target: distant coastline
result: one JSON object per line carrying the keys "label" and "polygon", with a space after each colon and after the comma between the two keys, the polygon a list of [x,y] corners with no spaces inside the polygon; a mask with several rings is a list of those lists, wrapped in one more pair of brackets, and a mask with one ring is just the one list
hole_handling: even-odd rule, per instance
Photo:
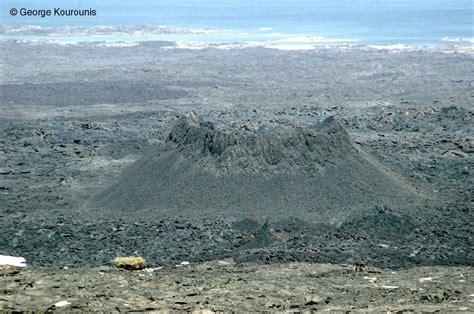
{"label": "distant coastline", "polygon": [[18,25],[14,26],[0,25],[0,40],[10,40],[46,44],[71,45],[95,43],[100,46],[128,47],[137,45],[143,42],[151,42],[160,41],[174,43],[168,48],[189,49],[205,49],[209,48],[228,49],[257,47],[286,50],[309,50],[321,47],[333,46],[343,48],[355,47],[369,49],[408,50],[416,50],[423,49],[443,51],[473,52],[474,38],[462,38],[445,36],[434,41],[420,44],[413,44],[401,42],[380,42],[347,37],[326,37],[315,34],[294,34],[278,32],[269,27],[263,27],[252,31],[206,28],[190,28],[156,25],[112,26],[76,26],[44,27],[36,25]]}

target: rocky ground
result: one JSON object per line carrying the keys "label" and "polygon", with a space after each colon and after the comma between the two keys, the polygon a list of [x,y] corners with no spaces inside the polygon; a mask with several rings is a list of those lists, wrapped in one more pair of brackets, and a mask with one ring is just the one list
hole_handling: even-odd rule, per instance
{"label": "rocky ground", "polygon": [[474,311],[473,271],[471,267],[423,267],[400,271],[394,271],[369,267],[360,269],[347,265],[297,263],[264,265],[248,264],[237,264],[230,259],[196,264],[181,265],[159,269],[146,269],[139,271],[127,271],[108,267],[64,269],[43,269],[12,271],[5,271],[0,280],[3,292],[0,296],[0,310],[30,310],[67,312],[74,311],[95,311],[99,309],[106,312],[136,313],[160,311],[189,311],[195,313],[207,313],[237,311],[265,312],[270,311],[320,311],[407,312],[470,312]]}
{"label": "rocky ground", "polygon": [[[470,274],[474,258],[472,246],[473,220],[473,67],[472,56],[467,54],[417,51],[395,53],[385,50],[322,48],[314,51],[288,52],[260,48],[228,50],[209,49],[198,51],[163,48],[167,43],[147,43],[134,47],[98,47],[91,44],[66,46],[1,42],[0,160],[0,253],[25,257],[33,269],[2,278],[12,287],[23,279],[42,275],[63,278],[101,273],[93,267],[109,265],[111,259],[121,255],[142,255],[153,266],[171,266],[186,261],[201,262],[230,258],[262,273],[263,278],[278,275],[270,269],[284,269],[289,262],[333,263],[397,269],[399,285],[409,287],[414,284],[407,274],[415,274],[420,266],[430,266],[433,274]],[[352,220],[341,224],[316,224],[289,213],[287,219],[265,219],[249,213],[247,218],[223,217],[196,222],[199,213],[166,215],[135,210],[118,214],[89,208],[90,200],[116,182],[125,169],[144,156],[159,153],[178,117],[190,112],[219,126],[252,133],[263,127],[296,128],[319,122],[328,116],[334,116],[349,134],[354,144],[372,156],[427,196],[428,202],[415,204],[402,212],[397,206],[376,206],[368,208]],[[375,304],[364,301],[369,307],[382,306],[380,299],[392,293],[411,304],[421,301],[422,293],[405,294],[399,289],[376,288]],[[461,284],[456,281],[437,282],[467,306],[468,292],[453,293]],[[27,291],[8,292],[2,296],[3,307],[35,307],[29,302],[14,305],[11,295],[27,295]],[[345,267],[302,264],[294,272],[329,267],[338,280],[353,278],[334,274]],[[292,305],[304,307],[306,294],[297,292],[291,302],[276,303],[288,310]],[[134,273],[105,270],[111,279],[124,276],[133,282],[141,277]],[[357,295],[348,291],[347,300],[339,294],[341,307],[356,303]],[[166,268],[170,278],[203,266],[187,269]],[[40,308],[60,300],[51,295],[46,297]],[[251,301],[256,310],[263,310],[266,304]],[[351,271],[358,283],[368,281]],[[162,307],[155,304],[150,308],[172,308],[171,302]],[[225,278],[227,272],[218,270],[220,278]],[[54,270],[66,266],[80,269]],[[394,308],[403,308],[394,298]],[[383,271],[384,276],[391,276],[390,271]]]}

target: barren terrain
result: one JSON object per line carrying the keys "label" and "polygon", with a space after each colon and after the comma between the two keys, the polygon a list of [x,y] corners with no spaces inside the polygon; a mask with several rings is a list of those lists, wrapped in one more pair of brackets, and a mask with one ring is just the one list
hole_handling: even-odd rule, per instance
{"label": "barren terrain", "polygon": [[[255,271],[262,275],[251,279],[257,287],[264,280],[274,292],[265,292],[266,301],[259,302],[259,292],[249,292],[250,299],[233,299],[236,307],[251,310],[311,309],[306,298],[312,294],[300,280],[292,282],[303,290],[292,290],[285,302],[276,302],[292,284],[284,269],[292,262],[301,262],[294,271],[305,278],[313,271],[325,273],[316,284],[339,281],[341,286],[368,281],[357,272],[350,270],[355,263],[383,269],[382,274],[396,289],[376,288],[373,297],[371,288],[362,288],[360,304],[353,288],[345,290],[349,297],[342,297],[339,284],[331,283],[333,297],[317,291],[317,308],[341,308],[369,306],[378,310],[392,293],[391,309],[410,310],[404,306],[425,300],[421,292],[410,292],[417,280],[409,277],[421,268],[438,276],[473,276],[473,168],[474,68],[471,54],[424,51],[399,52],[353,48],[321,48],[311,51],[281,51],[261,48],[185,50],[169,48],[170,43],[145,43],[132,47],[107,47],[90,44],[68,45],[35,44],[7,41],[1,42],[0,87],[0,253],[25,257],[32,269],[1,278],[9,288],[0,296],[3,308],[43,308],[57,299],[46,285],[36,289],[46,294],[37,304],[11,295],[23,295],[15,278],[56,278],[60,282],[95,273],[118,255],[142,255],[151,266],[166,266],[166,278],[189,278],[189,272],[220,285],[228,279],[230,295],[236,296],[239,283],[219,265],[217,274],[199,273],[207,262],[229,258],[247,266],[227,266],[247,277]],[[220,148],[237,150],[206,155],[186,145],[186,136],[173,139],[172,132],[183,116],[196,116],[203,128],[197,130],[218,139],[223,136],[211,130],[238,135]],[[344,140],[335,135],[333,156],[299,146],[298,157],[284,152],[296,137],[329,136],[309,130],[330,116],[348,137]],[[216,296],[206,306],[179,300],[185,293],[149,301],[153,309],[194,309],[229,310],[232,305],[220,306],[223,296]],[[189,169],[218,169],[217,176],[243,168],[258,179],[211,179],[198,171],[174,171],[187,163],[161,161],[169,151],[193,162]],[[460,309],[447,303],[460,301],[460,308],[472,306],[467,283],[462,285],[450,278],[429,289],[450,289],[440,309]],[[147,302],[134,305],[130,290],[115,303],[94,297],[77,308],[122,309],[124,301],[141,310]],[[304,171],[303,179],[294,180],[295,193],[287,193],[288,182],[275,179],[282,171]],[[121,275],[134,282],[142,279],[137,275],[107,269],[105,278],[116,281]],[[241,154],[256,151],[266,154],[265,164]],[[185,269],[170,267],[183,261],[205,264]],[[313,160],[306,165],[279,161]],[[154,287],[159,291],[181,287],[179,282],[173,287]],[[279,149],[268,153],[266,142]],[[164,170],[169,170],[169,181],[163,182]],[[68,299],[83,300],[70,291]],[[278,203],[272,193],[281,188]],[[242,160],[255,168],[241,167]],[[245,187],[227,195],[236,186]],[[65,265],[73,270],[57,270]],[[203,281],[195,287],[211,285]],[[159,272],[143,276],[158,276]]]}

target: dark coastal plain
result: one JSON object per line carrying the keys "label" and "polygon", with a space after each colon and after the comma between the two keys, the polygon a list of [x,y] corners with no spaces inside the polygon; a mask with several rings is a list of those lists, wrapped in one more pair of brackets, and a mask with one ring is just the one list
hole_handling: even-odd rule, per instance
{"label": "dark coastal plain", "polygon": [[[473,264],[474,63],[472,54],[425,49],[404,51],[358,47],[319,48],[311,51],[285,51],[261,48],[185,50],[164,42],[149,42],[127,47],[89,43],[70,45],[2,41],[0,51],[0,254],[25,257],[29,266],[26,270],[4,270],[0,282],[0,309],[140,311],[176,310],[225,311],[241,309],[249,311],[315,310],[474,311]],[[152,270],[131,272],[110,267],[115,256],[143,256]],[[52,306],[63,299],[71,303],[62,308]]]}

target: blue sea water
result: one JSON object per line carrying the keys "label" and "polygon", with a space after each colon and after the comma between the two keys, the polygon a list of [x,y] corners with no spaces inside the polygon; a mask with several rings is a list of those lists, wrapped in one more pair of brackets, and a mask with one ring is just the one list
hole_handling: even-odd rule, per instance
{"label": "blue sea water", "polygon": [[[397,44],[416,45],[472,44],[473,32],[473,0],[296,0],[292,1],[274,0],[200,0],[146,0],[130,1],[108,0],[28,0],[1,0],[1,24],[8,26],[37,25],[42,27],[85,26],[162,25],[190,29],[213,29],[218,31],[201,34],[164,34],[149,36],[109,36],[105,35],[65,36],[56,36],[55,39],[92,40],[160,40],[199,41],[212,43],[253,42],[275,42],[293,44],[311,44],[352,43],[372,45]],[[52,9],[57,7],[68,9],[95,9],[98,14],[94,17],[45,17],[9,16],[10,8]],[[28,35],[0,34],[0,39],[42,39],[43,35]],[[306,37],[317,37],[311,41]]]}

